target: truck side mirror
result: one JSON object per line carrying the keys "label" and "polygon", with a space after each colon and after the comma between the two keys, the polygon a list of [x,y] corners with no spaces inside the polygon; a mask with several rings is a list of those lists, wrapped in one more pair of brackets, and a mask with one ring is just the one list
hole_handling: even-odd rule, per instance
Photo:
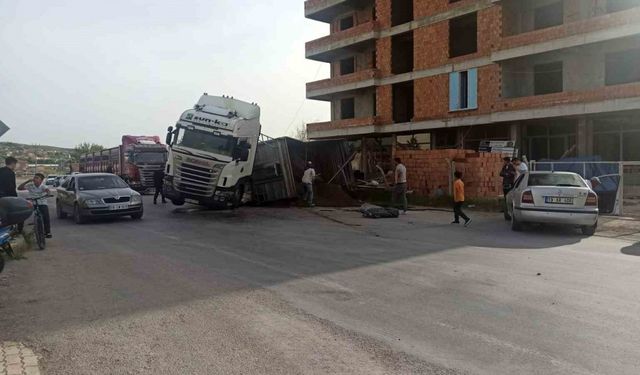
{"label": "truck side mirror", "polygon": [[167,133],[165,141],[166,144],[169,145],[172,143],[173,133],[173,127],[171,126],[170,125],[167,129]]}

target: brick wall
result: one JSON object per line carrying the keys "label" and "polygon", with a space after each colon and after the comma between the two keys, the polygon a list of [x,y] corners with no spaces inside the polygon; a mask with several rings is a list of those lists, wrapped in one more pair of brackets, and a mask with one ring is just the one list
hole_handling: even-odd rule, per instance
{"label": "brick wall", "polygon": [[376,104],[377,116],[381,124],[387,124],[392,122],[392,86],[390,85],[376,87]]}
{"label": "brick wall", "polygon": [[502,167],[502,158],[501,154],[481,153],[467,150],[453,149],[446,150],[396,150],[395,157],[400,157],[407,168],[408,188],[420,196],[432,196],[440,185],[447,192],[449,188],[450,177],[454,172],[451,167],[451,161],[455,161],[455,169],[462,172],[465,185],[466,198],[491,198],[500,196],[502,192],[502,180],[499,174]]}

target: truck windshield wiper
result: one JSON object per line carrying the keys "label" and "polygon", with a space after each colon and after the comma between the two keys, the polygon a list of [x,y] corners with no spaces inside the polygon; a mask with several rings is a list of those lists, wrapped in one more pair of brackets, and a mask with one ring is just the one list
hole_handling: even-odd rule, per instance
{"label": "truck windshield wiper", "polygon": [[557,187],[581,187],[580,185],[570,184],[556,184]]}
{"label": "truck windshield wiper", "polygon": [[214,157],[207,155],[197,154],[183,148],[179,148],[179,152],[194,156],[197,156],[212,160],[217,161],[222,161]]}

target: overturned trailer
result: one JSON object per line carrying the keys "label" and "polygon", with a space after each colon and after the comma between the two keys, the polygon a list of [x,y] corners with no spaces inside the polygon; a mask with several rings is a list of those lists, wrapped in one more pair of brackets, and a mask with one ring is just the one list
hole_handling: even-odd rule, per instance
{"label": "overturned trailer", "polygon": [[268,139],[258,144],[252,176],[253,189],[252,194],[253,201],[259,204],[283,200],[298,198],[302,192],[301,180],[308,160],[312,162],[321,182],[351,187],[355,181],[350,163],[352,156],[345,141],[339,140],[304,142],[288,137],[282,137],[274,139]]}

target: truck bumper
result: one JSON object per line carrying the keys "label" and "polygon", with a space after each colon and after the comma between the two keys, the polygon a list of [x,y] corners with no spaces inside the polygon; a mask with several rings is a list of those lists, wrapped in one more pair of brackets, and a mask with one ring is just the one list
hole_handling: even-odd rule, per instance
{"label": "truck bumper", "polygon": [[235,189],[217,189],[213,196],[208,197],[192,194],[182,192],[176,189],[171,178],[165,180],[163,187],[163,190],[165,197],[172,201],[182,204],[185,202],[197,204],[209,207],[222,209],[227,208],[231,208],[235,206],[234,202],[235,198]]}

